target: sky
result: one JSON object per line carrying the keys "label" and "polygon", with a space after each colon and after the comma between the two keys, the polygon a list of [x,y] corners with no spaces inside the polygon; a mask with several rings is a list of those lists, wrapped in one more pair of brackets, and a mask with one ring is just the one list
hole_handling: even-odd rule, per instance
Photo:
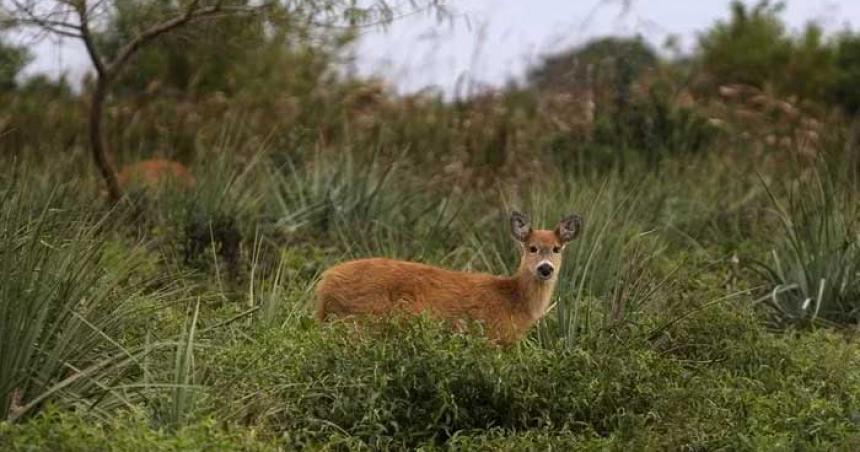
{"label": "sky", "polygon": [[[419,13],[399,19],[385,29],[364,30],[359,41],[353,50],[355,59],[352,70],[363,75],[375,75],[387,80],[397,92],[408,93],[433,87],[448,95],[465,94],[476,87],[502,86],[507,80],[521,78],[527,67],[544,55],[582,44],[597,37],[609,35],[640,35],[659,48],[669,36],[677,36],[683,51],[695,49],[697,34],[717,21],[729,17],[729,0],[447,0],[450,17],[441,23],[434,16]],[[800,30],[807,21],[815,21],[831,32],[860,27],[860,0],[788,0],[782,17],[792,30]],[[55,76],[65,72],[74,81],[90,68],[83,49],[77,42],[44,40],[36,44],[34,62],[26,69],[26,73],[45,73]]]}

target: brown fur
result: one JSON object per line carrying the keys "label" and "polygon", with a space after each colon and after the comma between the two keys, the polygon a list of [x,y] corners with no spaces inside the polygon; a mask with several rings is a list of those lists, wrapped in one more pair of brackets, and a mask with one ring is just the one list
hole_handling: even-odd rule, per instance
{"label": "brown fur", "polygon": [[[515,238],[521,241],[522,258],[517,272],[512,278],[481,273],[459,272],[417,263],[383,258],[360,259],[343,263],[326,270],[316,288],[317,306],[316,318],[321,322],[332,316],[370,315],[379,316],[398,314],[416,315],[425,312],[434,317],[454,322],[465,319],[482,322],[488,338],[503,345],[518,341],[534,323],[544,316],[549,306],[560,268],[565,241],[574,238],[582,228],[576,216],[576,229],[561,229],[566,218],[555,230],[531,230],[526,217],[522,216],[525,222],[512,226]],[[538,278],[536,267],[545,261],[555,267],[552,276],[547,279]]]}
{"label": "brown fur", "polygon": [[192,188],[195,184],[195,179],[184,165],[175,161],[166,159],[156,158],[140,161],[122,168],[117,177],[120,187],[124,188],[128,188],[130,184],[137,185],[150,189],[158,188],[162,184],[168,181],[175,182],[179,188],[187,189]]}

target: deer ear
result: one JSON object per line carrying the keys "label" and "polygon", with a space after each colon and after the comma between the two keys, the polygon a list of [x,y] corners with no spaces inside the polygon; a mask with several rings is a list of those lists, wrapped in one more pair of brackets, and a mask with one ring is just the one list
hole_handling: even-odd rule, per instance
{"label": "deer ear", "polygon": [[526,241],[532,230],[528,216],[517,211],[513,211],[510,218],[511,232],[514,238],[519,241],[522,242]]}
{"label": "deer ear", "polygon": [[556,235],[561,242],[568,242],[578,237],[582,231],[583,223],[582,217],[576,214],[572,214],[565,217],[559,222],[554,231]]}

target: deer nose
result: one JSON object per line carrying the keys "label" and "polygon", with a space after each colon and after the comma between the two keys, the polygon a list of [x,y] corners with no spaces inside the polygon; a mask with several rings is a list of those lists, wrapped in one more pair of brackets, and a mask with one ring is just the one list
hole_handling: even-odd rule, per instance
{"label": "deer nose", "polygon": [[547,263],[545,263],[538,266],[536,270],[539,277],[543,279],[548,279],[553,273],[554,269],[552,265]]}

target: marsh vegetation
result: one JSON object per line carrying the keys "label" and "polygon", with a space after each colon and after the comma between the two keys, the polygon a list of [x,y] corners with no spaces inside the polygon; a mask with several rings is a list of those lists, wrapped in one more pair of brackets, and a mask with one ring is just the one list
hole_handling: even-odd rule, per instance
{"label": "marsh vegetation", "polygon": [[[195,43],[191,52],[169,44],[145,49],[115,86],[104,111],[108,141],[120,166],[155,157],[180,161],[194,174],[194,186],[128,187],[119,202],[110,202],[90,155],[86,133],[87,84],[79,94],[60,80],[0,80],[0,339],[0,445],[13,450],[76,450],[479,449],[484,450],[609,449],[852,450],[860,447],[860,246],[856,96],[860,37],[851,33],[825,38],[813,27],[796,36],[782,27],[778,8],[736,6],[730,18],[704,32],[698,52],[680,61],[660,59],[645,42],[609,39],[545,60],[525,83],[453,101],[431,92],[397,97],[379,81],[347,78],[333,70],[352,33],[321,41],[297,28],[271,34],[230,22],[197,24],[174,36]],[[569,244],[549,314],[513,347],[492,347],[480,334],[456,333],[429,318],[379,324],[359,334],[347,324],[320,325],[312,318],[312,288],[324,268],[353,257],[387,256],[469,271],[513,274],[518,253],[507,227],[511,209],[528,212],[536,224],[550,224],[574,210],[588,222],[581,237]],[[252,31],[236,34],[208,32],[218,26]],[[135,22],[119,10],[116,30]],[[0,52],[22,54],[7,45]]]}

